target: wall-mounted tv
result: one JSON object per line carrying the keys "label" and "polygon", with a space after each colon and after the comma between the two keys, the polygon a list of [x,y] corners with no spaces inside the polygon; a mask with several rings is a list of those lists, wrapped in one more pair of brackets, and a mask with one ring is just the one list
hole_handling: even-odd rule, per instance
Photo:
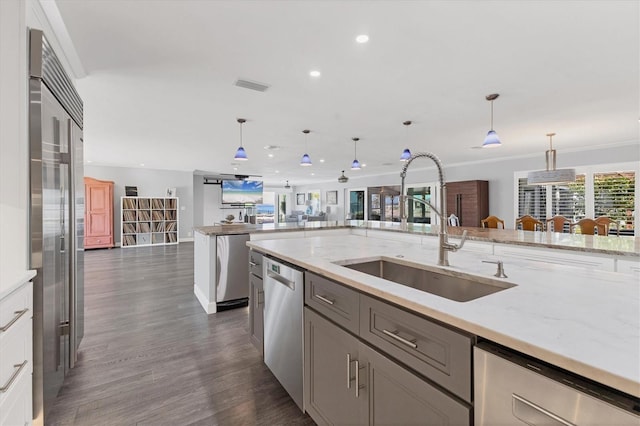
{"label": "wall-mounted tv", "polygon": [[222,204],[262,204],[263,200],[263,181],[238,180],[222,180]]}

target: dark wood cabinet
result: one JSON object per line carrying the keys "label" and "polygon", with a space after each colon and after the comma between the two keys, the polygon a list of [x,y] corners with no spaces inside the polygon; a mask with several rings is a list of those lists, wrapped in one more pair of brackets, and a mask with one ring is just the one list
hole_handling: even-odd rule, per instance
{"label": "dark wood cabinet", "polygon": [[113,191],[114,183],[110,181],[103,181],[88,177],[84,177],[85,189],[85,230],[84,249],[99,248],[109,248],[114,247],[113,216]]}
{"label": "dark wood cabinet", "polygon": [[480,221],[489,216],[489,204],[488,181],[476,180],[471,181],[449,182],[446,183],[447,195],[447,216],[454,214],[459,218],[460,226],[481,227]]}

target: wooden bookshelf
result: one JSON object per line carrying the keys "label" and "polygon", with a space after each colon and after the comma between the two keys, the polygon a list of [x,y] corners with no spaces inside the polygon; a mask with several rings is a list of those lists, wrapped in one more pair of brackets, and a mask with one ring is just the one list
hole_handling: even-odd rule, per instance
{"label": "wooden bookshelf", "polygon": [[178,198],[174,197],[121,197],[121,247],[138,247],[142,246],[176,244],[179,242],[178,235]]}

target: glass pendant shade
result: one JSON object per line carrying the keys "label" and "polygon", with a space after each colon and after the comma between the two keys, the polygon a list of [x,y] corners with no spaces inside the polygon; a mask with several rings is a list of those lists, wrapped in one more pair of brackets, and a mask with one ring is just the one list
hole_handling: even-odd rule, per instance
{"label": "glass pendant shade", "polygon": [[354,159],[351,166],[351,170],[359,170],[361,169],[361,165],[359,161],[357,159],[357,143],[359,140],[359,138],[355,137],[351,139],[354,141]]}
{"label": "glass pendant shade", "polygon": [[244,161],[248,160],[247,154],[242,146],[239,146],[235,154],[234,159],[240,161]]}
{"label": "glass pendant shade", "polygon": [[[304,153],[301,159],[300,164],[302,166],[312,166],[312,162],[309,155],[306,153]],[[306,129],[302,131],[305,136],[305,152],[307,149],[307,137],[310,132],[310,130]]]}
{"label": "glass pendant shade", "polygon": [[242,140],[242,126],[246,121],[247,120],[242,118],[238,118],[237,121],[240,125],[240,145],[237,150],[234,157],[234,160],[241,161],[247,161],[248,159],[247,155],[243,147]]}
{"label": "glass pendant shade", "polygon": [[411,153],[409,149],[407,148],[405,148],[401,155],[400,160],[401,161],[407,161],[410,159],[411,155]]}
{"label": "glass pendant shade", "polygon": [[495,148],[501,146],[501,142],[497,134],[493,129],[493,101],[499,97],[499,94],[490,94],[485,97],[488,102],[489,100],[491,107],[491,113],[490,130],[487,134],[482,145],[482,148]]}
{"label": "glass pendant shade", "polygon": [[490,130],[487,134],[482,145],[483,148],[492,148],[501,146],[501,143],[499,138],[497,134],[494,130]]}
{"label": "glass pendant shade", "polygon": [[311,160],[309,155],[305,153],[302,157],[300,164],[302,166],[311,166],[312,164]]}

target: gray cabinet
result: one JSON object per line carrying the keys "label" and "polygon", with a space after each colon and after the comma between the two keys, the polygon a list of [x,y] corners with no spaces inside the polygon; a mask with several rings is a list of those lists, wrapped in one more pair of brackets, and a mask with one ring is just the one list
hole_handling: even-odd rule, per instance
{"label": "gray cabinet", "polygon": [[264,355],[264,347],[263,343],[264,331],[264,304],[263,269],[263,256],[261,253],[251,250],[249,254],[249,319],[250,341],[263,357]]}
{"label": "gray cabinet", "polygon": [[360,295],[360,337],[436,383],[447,389],[466,401],[471,403],[472,347],[472,337],[452,330],[426,318],[410,313],[392,305],[364,295]]}
{"label": "gray cabinet", "polygon": [[385,356],[361,343],[359,352],[361,363],[365,366],[367,374],[363,384],[365,388],[368,401],[368,425],[409,425],[413,424],[432,425],[470,425],[471,411],[470,407],[450,397],[435,387]]}
{"label": "gray cabinet", "polygon": [[263,323],[264,319],[264,294],[263,279],[254,275],[250,275],[250,297],[249,301],[250,305],[250,320],[250,339],[252,343],[259,351],[262,357],[264,355],[263,341],[264,331],[264,327]]}
{"label": "gray cabinet", "polygon": [[368,412],[362,409],[365,399],[365,395],[359,393],[356,397],[356,367],[359,363],[358,356],[358,339],[334,325],[310,309],[305,307],[304,311],[305,323],[305,355],[304,386],[305,408],[316,423],[331,425],[356,425],[369,423],[362,416]]}
{"label": "gray cabinet", "polygon": [[340,326],[357,335],[359,332],[359,293],[356,291],[328,279],[307,271],[305,275],[305,303]]}
{"label": "gray cabinet", "polygon": [[307,307],[305,313],[305,409],[318,424],[387,425],[427,424],[432,425],[470,425],[471,410],[468,405],[450,396],[409,370],[377,351]]}

